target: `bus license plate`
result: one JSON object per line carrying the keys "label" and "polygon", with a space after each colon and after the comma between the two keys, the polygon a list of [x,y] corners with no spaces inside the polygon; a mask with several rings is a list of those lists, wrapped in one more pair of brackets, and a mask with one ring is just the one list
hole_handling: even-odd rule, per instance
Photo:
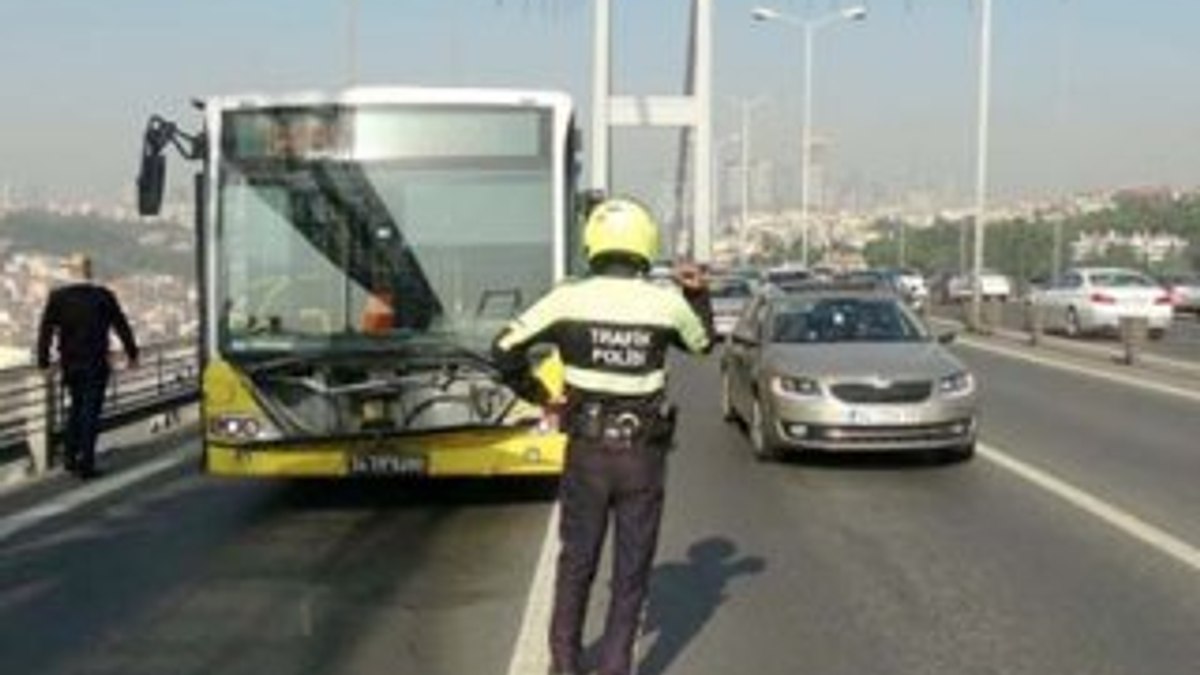
{"label": "bus license plate", "polygon": [[427,472],[427,460],[424,456],[387,454],[352,454],[349,459],[349,471],[350,475],[371,476],[424,476]]}

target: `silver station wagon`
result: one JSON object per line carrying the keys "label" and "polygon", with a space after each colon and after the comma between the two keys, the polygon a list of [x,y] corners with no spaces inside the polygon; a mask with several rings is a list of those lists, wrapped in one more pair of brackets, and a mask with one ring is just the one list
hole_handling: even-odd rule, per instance
{"label": "silver station wagon", "polygon": [[764,461],[777,458],[790,451],[929,451],[949,460],[963,460],[973,455],[978,423],[978,406],[974,376],[943,346],[954,334],[934,337],[895,294],[858,286],[819,285],[786,291],[770,290],[757,296],[743,314],[728,339],[722,358],[722,408],[726,419],[744,421],[756,456]]}

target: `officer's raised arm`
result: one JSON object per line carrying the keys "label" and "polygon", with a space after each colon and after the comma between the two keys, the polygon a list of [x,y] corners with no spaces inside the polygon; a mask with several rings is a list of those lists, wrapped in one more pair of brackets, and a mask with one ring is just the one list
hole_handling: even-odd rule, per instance
{"label": "officer's raised arm", "polygon": [[679,345],[689,351],[696,353],[709,353],[715,344],[715,332],[710,294],[699,270],[693,266],[687,265],[679,268],[674,275],[682,290],[682,296],[685,301],[676,310],[673,317]]}
{"label": "officer's raised arm", "polygon": [[560,315],[561,293],[556,290],[550,293],[508,324],[499,334],[492,345],[491,355],[504,383],[522,398],[538,404],[549,403],[550,394],[533,374],[529,358],[529,349],[540,342],[553,341],[557,320]]}

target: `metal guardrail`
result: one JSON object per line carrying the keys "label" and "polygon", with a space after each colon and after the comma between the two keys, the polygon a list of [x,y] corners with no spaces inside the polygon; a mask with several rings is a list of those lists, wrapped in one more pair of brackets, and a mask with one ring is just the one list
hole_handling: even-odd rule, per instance
{"label": "metal guardrail", "polygon": [[[0,466],[24,462],[28,471],[36,474],[46,471],[58,462],[58,448],[70,404],[57,369],[43,372],[31,365],[0,370]],[[197,348],[194,342],[180,340],[147,345],[142,348],[139,368],[116,368],[111,376],[101,421],[101,429],[109,430],[172,411],[198,399],[198,367]]]}

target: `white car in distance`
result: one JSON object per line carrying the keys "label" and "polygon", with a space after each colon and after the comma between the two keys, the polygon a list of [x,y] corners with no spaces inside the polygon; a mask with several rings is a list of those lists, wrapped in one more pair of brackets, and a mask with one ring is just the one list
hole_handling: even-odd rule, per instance
{"label": "white car in distance", "polygon": [[[1006,302],[1012,295],[1012,284],[1007,276],[990,270],[984,269],[979,276],[981,300]],[[970,302],[973,296],[974,275],[969,273],[965,275],[956,275],[949,280],[947,286],[947,299],[952,302]]]}
{"label": "white car in distance", "polygon": [[1048,329],[1058,329],[1073,337],[1099,332],[1119,333],[1121,317],[1141,317],[1146,318],[1150,339],[1160,339],[1171,325],[1173,313],[1172,300],[1168,292],[1152,279],[1135,270],[1097,267],[1069,269],[1056,283],[1035,291],[1030,295],[1029,302],[1043,313],[1043,325]]}

